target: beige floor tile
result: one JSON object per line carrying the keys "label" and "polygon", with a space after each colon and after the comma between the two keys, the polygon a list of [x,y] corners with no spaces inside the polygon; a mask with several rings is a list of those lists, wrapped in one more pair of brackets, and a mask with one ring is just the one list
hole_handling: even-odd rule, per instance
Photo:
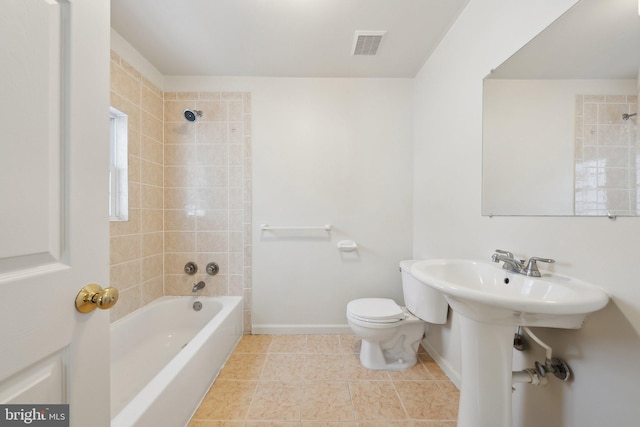
{"label": "beige floor tile", "polygon": [[249,420],[244,425],[244,427],[302,427],[302,423],[298,421],[253,421]]}
{"label": "beige floor tile", "polygon": [[347,382],[305,382],[302,406],[302,421],[354,421],[354,412],[350,396],[349,387]]}
{"label": "beige floor tile", "polygon": [[457,425],[457,421],[414,421],[413,424],[414,427],[456,427]]}
{"label": "beige floor tile", "polygon": [[270,350],[271,353],[303,353],[306,351],[306,347],[307,335],[277,335],[272,337],[273,338]]}
{"label": "beige floor tile", "polygon": [[303,373],[305,381],[317,381],[321,380],[330,381],[341,381],[346,379],[346,371],[343,362],[343,357],[339,354],[307,354],[305,358],[304,369]]}
{"label": "beige floor tile", "polygon": [[418,354],[419,359],[435,380],[449,381],[449,379],[437,364],[428,354],[424,353],[425,354]]}
{"label": "beige floor tile", "polygon": [[233,353],[266,353],[269,351],[273,337],[269,335],[243,335],[241,339],[235,349]]}
{"label": "beige floor tile", "polygon": [[249,381],[225,381],[217,379],[203,400],[200,406],[194,415],[194,420],[244,420],[250,405],[256,388],[257,382]]}
{"label": "beige floor tile", "polygon": [[274,381],[272,382],[259,382],[247,415],[247,420],[300,421],[302,394],[302,382],[284,382]]}
{"label": "beige floor tile", "polygon": [[257,380],[260,375],[267,356],[264,354],[240,353],[233,353],[220,372],[218,379],[225,380]]}
{"label": "beige floor tile", "polygon": [[302,427],[358,427],[358,423],[356,422],[302,422]]}
{"label": "beige floor tile", "polygon": [[432,380],[434,379],[430,372],[426,368],[424,364],[419,360],[414,366],[408,369],[400,371],[389,371],[389,375],[391,379],[395,381],[400,380]]}
{"label": "beige floor tile", "polygon": [[244,421],[225,421],[203,420],[197,420],[193,419],[188,425],[188,427],[244,427]]}
{"label": "beige floor tile", "polygon": [[346,353],[360,353],[361,345],[361,339],[354,335],[340,335],[339,338],[340,342],[340,346],[341,352]]}
{"label": "beige floor tile", "polygon": [[402,420],[407,418],[406,414],[403,408],[393,385],[392,381],[358,381],[349,383],[350,391],[357,421],[364,420]]}
{"label": "beige floor tile", "polygon": [[273,353],[268,354],[260,379],[262,381],[303,381],[303,374],[305,355],[301,354]]}
{"label": "beige floor tile", "polygon": [[429,355],[420,347],[418,355],[420,360],[413,368],[403,371],[377,371],[364,368],[359,361],[360,340],[352,335],[289,335],[285,336],[245,335],[241,340],[191,421],[189,427],[455,427],[459,392]]}
{"label": "beige floor tile", "polygon": [[339,335],[307,335],[306,353],[336,354],[341,353],[340,340]]}
{"label": "beige floor tile", "polygon": [[409,421],[360,421],[358,423],[358,427],[412,427],[414,426],[413,422]]}
{"label": "beige floor tile", "polygon": [[410,418],[415,419],[444,420],[452,420],[456,419],[457,406],[451,402],[445,393],[440,389],[435,381],[396,381],[394,384],[405,408]]}
{"label": "beige floor tile", "polygon": [[438,386],[447,396],[449,400],[457,404],[459,401],[460,396],[460,392],[452,382],[448,381],[436,381]]}
{"label": "beige floor tile", "polygon": [[376,370],[371,370],[364,367],[360,362],[358,354],[353,354],[347,355],[343,358],[344,367],[345,365],[346,376],[349,381],[366,380],[389,380],[390,378],[388,371]]}

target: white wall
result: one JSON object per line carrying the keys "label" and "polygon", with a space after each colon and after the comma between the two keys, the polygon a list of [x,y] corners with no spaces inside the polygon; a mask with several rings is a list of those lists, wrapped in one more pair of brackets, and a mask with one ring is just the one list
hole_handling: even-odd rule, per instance
{"label": "white wall", "polygon": [[115,30],[111,29],[110,38],[110,48],[117,53],[128,63],[138,71],[153,84],[160,89],[164,91],[164,75],[152,64],[144,57],[126,40],[118,33]]}
{"label": "white wall", "polygon": [[[345,309],[348,301],[357,297],[386,296],[402,302],[398,262],[411,256],[411,213],[412,179],[411,165],[412,125],[411,79],[214,78],[176,77],[166,76],[165,91],[248,91],[252,93],[253,177],[253,331],[260,333],[314,333],[347,331]],[[260,232],[260,223],[278,226],[332,225],[332,231],[281,232]],[[336,247],[337,241],[352,238],[360,247],[357,253],[341,254]]]}
{"label": "white wall", "polygon": [[[611,425],[630,426],[639,424],[640,408],[637,404],[637,391],[640,380],[640,280],[636,271],[637,258],[640,253],[640,218],[619,218],[614,221],[603,218],[542,217],[481,217],[482,78],[569,7],[575,0],[518,1],[502,0],[472,0],[417,77],[415,82],[414,153],[414,258],[458,257],[488,259],[496,248],[510,250],[521,256],[542,256],[556,258],[554,270],[599,284],[612,294],[612,301],[607,308],[591,316],[582,330],[535,329],[553,347],[558,357],[565,358],[573,370],[575,380],[564,384],[552,378],[546,387],[520,386],[514,394],[514,427],[574,427]],[[452,369],[459,370],[459,344],[455,314],[450,324],[430,329],[428,341]],[[526,353],[515,355],[514,369],[531,367],[534,360],[544,360],[544,353],[534,347]]]}

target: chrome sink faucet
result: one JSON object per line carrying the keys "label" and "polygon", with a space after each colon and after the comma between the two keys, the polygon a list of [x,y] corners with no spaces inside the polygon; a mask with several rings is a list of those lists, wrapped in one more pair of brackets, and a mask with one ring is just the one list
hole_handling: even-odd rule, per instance
{"label": "chrome sink faucet", "polygon": [[555,260],[549,258],[531,257],[528,261],[515,259],[512,253],[504,250],[497,249],[491,258],[493,262],[503,262],[503,269],[533,277],[541,277],[541,274],[538,268],[537,262],[555,263]]}
{"label": "chrome sink faucet", "polygon": [[504,269],[521,274],[524,274],[523,270],[524,266],[524,260],[516,260],[511,252],[498,249],[497,248],[492,256],[492,261],[497,263],[501,261],[504,262],[503,269]]}

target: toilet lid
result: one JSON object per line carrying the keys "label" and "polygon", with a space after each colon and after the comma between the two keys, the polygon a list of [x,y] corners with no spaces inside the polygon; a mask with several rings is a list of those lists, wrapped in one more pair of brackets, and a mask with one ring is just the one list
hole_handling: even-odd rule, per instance
{"label": "toilet lid", "polygon": [[382,298],[364,298],[351,301],[347,306],[347,312],[352,315],[363,320],[375,322],[384,322],[397,321],[405,319],[405,314],[401,307],[396,304],[392,299]]}

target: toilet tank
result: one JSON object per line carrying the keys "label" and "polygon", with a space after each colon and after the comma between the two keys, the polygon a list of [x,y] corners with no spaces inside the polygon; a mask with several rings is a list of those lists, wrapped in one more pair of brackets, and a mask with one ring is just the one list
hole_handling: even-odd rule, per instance
{"label": "toilet tank", "polygon": [[404,299],[407,309],[416,316],[427,322],[437,324],[445,324],[447,319],[448,304],[443,295],[438,291],[424,284],[415,278],[411,273],[411,266],[417,260],[400,261],[400,267]]}

